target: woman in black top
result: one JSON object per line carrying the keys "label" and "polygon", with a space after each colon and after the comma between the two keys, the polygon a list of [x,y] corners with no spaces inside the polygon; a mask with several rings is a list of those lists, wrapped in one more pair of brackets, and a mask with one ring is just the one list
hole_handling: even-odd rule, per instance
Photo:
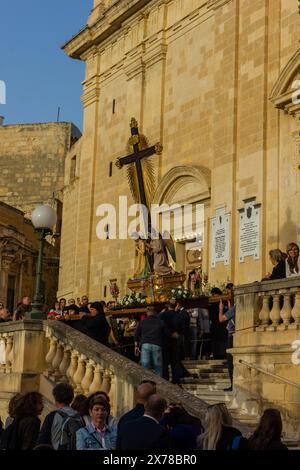
{"label": "woman in black top", "polygon": [[281,416],[279,411],[275,409],[266,409],[264,412],[259,424],[256,430],[253,435],[249,438],[247,448],[250,450],[288,450],[287,446],[281,442],[282,426],[282,421]]}
{"label": "woman in black top", "polygon": [[274,267],[271,274],[269,272],[263,280],[267,280],[282,279],[286,277],[286,270],[285,261],[286,255],[279,250],[279,249],[275,249],[269,251],[270,260]]}

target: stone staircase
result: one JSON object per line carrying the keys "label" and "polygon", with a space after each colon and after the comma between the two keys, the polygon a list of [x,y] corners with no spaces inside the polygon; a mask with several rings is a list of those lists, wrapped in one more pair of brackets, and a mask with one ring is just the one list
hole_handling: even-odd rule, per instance
{"label": "stone staircase", "polygon": [[249,435],[254,429],[258,422],[258,417],[255,415],[251,415],[241,408],[236,402],[234,392],[225,392],[224,389],[230,387],[230,381],[228,373],[227,364],[225,360],[190,360],[182,362],[186,368],[194,377],[191,377],[182,379],[182,385],[185,390],[209,404],[226,403],[228,409],[234,419],[239,421],[249,429]]}
{"label": "stone staircase", "polygon": [[[247,432],[242,433],[248,438],[253,432],[259,421],[259,417],[255,414],[250,414],[237,403],[234,392],[225,392],[224,389],[230,386],[230,382],[226,360],[186,360],[183,364],[193,377],[185,378],[181,380],[183,388],[191,394],[203,400],[208,404],[225,403],[234,420],[238,421],[246,427]],[[285,444],[291,449],[300,450],[300,443],[296,440],[284,439]]]}

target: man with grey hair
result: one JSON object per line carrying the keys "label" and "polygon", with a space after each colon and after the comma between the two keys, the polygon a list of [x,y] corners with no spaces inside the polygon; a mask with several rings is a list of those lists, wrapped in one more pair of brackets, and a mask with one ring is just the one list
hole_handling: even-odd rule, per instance
{"label": "man with grey hair", "polygon": [[167,401],[158,394],[152,394],[146,402],[144,415],[140,418],[125,425],[119,435],[119,450],[130,450],[165,451],[171,449],[171,441],[169,432],[163,427],[159,423],[167,406]]}

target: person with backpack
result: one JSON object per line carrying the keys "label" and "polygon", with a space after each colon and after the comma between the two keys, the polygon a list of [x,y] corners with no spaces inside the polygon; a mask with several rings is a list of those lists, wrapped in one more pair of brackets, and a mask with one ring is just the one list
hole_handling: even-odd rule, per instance
{"label": "person with backpack", "polygon": [[14,413],[12,421],[1,434],[0,450],[32,450],[35,446],[39,433],[41,420],[37,417],[43,412],[43,398],[41,394],[37,392],[28,392],[18,396],[14,403]]}
{"label": "person with backpack", "polygon": [[89,413],[91,417],[91,423],[77,431],[76,436],[76,446],[77,450],[116,450],[117,432],[117,428],[107,424],[107,418],[110,411],[110,405],[104,397],[98,395],[90,401],[89,409]]}
{"label": "person with backpack", "polygon": [[74,398],[74,394],[73,387],[66,383],[58,383],[53,389],[52,393],[55,401],[56,409],[48,414],[45,419],[41,429],[37,444],[46,444],[51,445],[56,450],[76,450],[76,433],[80,428],[84,426],[84,422],[79,413],[70,406]]}

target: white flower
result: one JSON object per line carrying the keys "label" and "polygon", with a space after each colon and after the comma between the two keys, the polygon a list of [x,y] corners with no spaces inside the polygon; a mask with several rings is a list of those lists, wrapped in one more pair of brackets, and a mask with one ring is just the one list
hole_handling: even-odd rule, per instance
{"label": "white flower", "polygon": [[184,293],[183,296],[183,298],[186,298],[187,297]]}
{"label": "white flower", "polygon": [[178,292],[179,295],[182,295],[182,291],[180,289]]}
{"label": "white flower", "polygon": [[141,299],[141,303],[145,303],[147,301],[145,299]]}
{"label": "white flower", "polygon": [[126,300],[125,305],[129,305],[129,302],[127,301]]}
{"label": "white flower", "polygon": [[173,289],[172,288],[171,293],[175,293],[175,289]]}

